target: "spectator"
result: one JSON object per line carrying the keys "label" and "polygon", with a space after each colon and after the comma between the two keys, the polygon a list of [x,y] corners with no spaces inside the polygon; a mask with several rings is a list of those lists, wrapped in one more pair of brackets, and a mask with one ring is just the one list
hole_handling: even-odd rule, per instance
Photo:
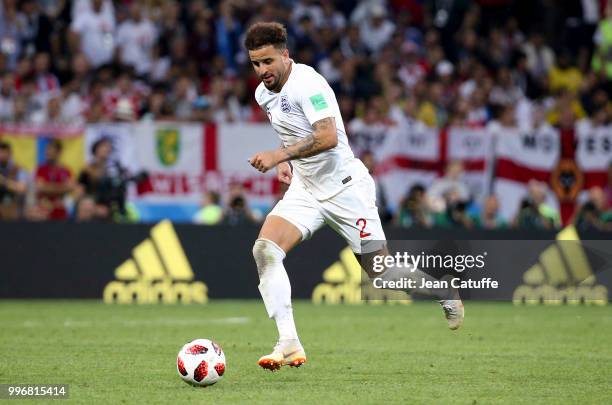
{"label": "spectator", "polygon": [[291,15],[291,20],[293,24],[297,24],[301,21],[304,16],[307,16],[314,24],[318,28],[322,26],[323,20],[323,10],[315,1],[311,0],[298,0],[294,6]]}
{"label": "spectator", "polygon": [[329,56],[321,60],[318,65],[318,70],[320,74],[326,78],[331,87],[333,87],[340,82],[341,78],[341,68],[343,61],[343,57],[340,49],[336,49],[332,50]]}
{"label": "spectator", "polygon": [[25,200],[25,196],[27,189],[27,173],[17,165],[12,159],[12,153],[10,144],[0,140],[0,220],[16,220],[22,217]]}
{"label": "spectator", "polygon": [[513,66],[514,70],[512,73],[512,80],[518,87],[522,93],[530,99],[539,99],[542,95],[542,88],[539,82],[532,75],[528,68],[528,60],[526,56],[523,52],[517,52],[514,56]]}
{"label": "spectator", "polygon": [[469,97],[468,108],[466,119],[466,125],[473,127],[484,127],[491,118],[491,113],[486,101],[486,96],[485,91],[479,88],[472,92],[471,96]]}
{"label": "spectator", "polygon": [[174,117],[179,120],[189,120],[193,113],[194,108],[193,104],[197,96],[197,92],[193,84],[188,77],[182,76],[177,80],[172,94],[170,98],[170,104],[174,106]]}
{"label": "spectator", "polygon": [[73,117],[68,117],[63,114],[63,99],[61,94],[59,91],[49,97],[46,107],[33,113],[30,118],[30,122],[41,125],[47,124],[58,125],[68,125],[74,123]]}
{"label": "spectator", "polygon": [[398,72],[398,76],[401,80],[406,88],[406,89],[410,90],[420,81],[426,76],[426,71],[424,66],[424,62],[420,60],[418,52],[419,50],[418,45],[413,42],[405,42],[401,49],[403,57],[401,66]]}
{"label": "spectator", "polygon": [[215,22],[215,31],[217,52],[222,56],[228,69],[232,74],[237,72],[236,56],[240,49],[240,38],[242,34],[242,25],[235,15],[235,6],[233,2],[229,0],[222,0],[219,6],[219,16]]}
{"label": "spectator", "polygon": [[26,54],[30,55],[36,52],[50,53],[51,49],[51,43],[53,28],[52,20],[44,13],[40,12],[40,6],[36,0],[23,0],[21,3],[22,14],[20,15],[21,25],[23,28],[23,42],[22,44]]}
{"label": "spectator", "polygon": [[572,66],[570,56],[567,50],[560,53],[557,59],[557,64],[550,69],[549,74],[549,81],[550,91],[554,94],[561,90],[565,90],[576,95],[582,84],[582,75],[578,68]]}
{"label": "spectator", "polygon": [[[211,96],[214,100],[212,103],[215,111],[214,120],[221,123],[244,122],[250,121],[252,112],[251,109],[249,95],[243,81],[238,80],[228,81],[219,77],[213,82]],[[197,115],[198,110],[203,111],[211,107],[211,103],[207,97],[203,96],[199,96],[194,102],[194,106]],[[198,117],[205,120],[209,113],[204,116]]]}
{"label": "spectator", "polygon": [[369,18],[367,18],[365,23],[360,27],[360,37],[362,42],[371,53],[375,55],[379,53],[385,45],[391,38],[395,29],[395,25],[386,18],[386,10],[381,4],[373,4],[370,10]]}
{"label": "spectator", "polygon": [[92,6],[91,10],[87,10],[77,13],[70,27],[71,31],[70,39],[72,51],[75,52],[82,51],[87,57],[89,62],[94,68],[110,62],[113,57],[115,46],[115,39],[114,35],[115,27],[115,21],[114,14],[108,12],[103,9],[104,0],[92,0]]}
{"label": "spectator", "polygon": [[244,196],[235,196],[229,201],[228,206],[224,212],[223,217],[223,224],[228,225],[237,226],[235,225],[251,224],[256,223],[256,220],[251,212],[247,206],[246,200]]}
{"label": "spectator", "polygon": [[98,216],[100,211],[97,208],[96,203],[94,198],[88,195],[84,195],[76,202],[75,207],[75,215],[74,217],[75,221],[80,223],[87,222],[93,222],[99,219]]}
{"label": "spectator", "polygon": [[612,63],[609,59],[610,52],[612,52],[612,36],[610,33],[612,30],[612,3],[607,3],[605,11],[605,18],[600,21],[597,27],[597,30],[594,37],[594,41],[597,47],[594,53],[591,65],[593,71],[604,77],[608,80],[612,79]]}
{"label": "spectator", "polygon": [[106,107],[104,101],[104,84],[100,81],[96,81],[92,83],[89,95],[85,98],[84,103],[86,107],[84,113],[87,121],[92,123],[101,121],[110,120],[111,116],[111,112]]}
{"label": "spectator", "polygon": [[1,5],[4,11],[0,13],[0,53],[4,55],[6,59],[6,68],[10,71],[15,69],[19,58],[22,53],[22,43],[24,35],[24,28],[19,20],[15,1],[4,1]]}
{"label": "spectator", "polygon": [[257,222],[256,218],[248,207],[242,184],[235,182],[230,187],[227,200],[228,202],[223,214],[222,224],[236,226],[234,225],[252,224]]}
{"label": "spectator", "polygon": [[589,231],[593,230],[598,231],[608,231],[612,230],[612,212],[606,209],[607,202],[605,194],[600,187],[594,187],[588,190],[588,199],[578,210],[573,221],[578,229],[584,231]]}
{"label": "spectator", "polygon": [[137,118],[142,106],[144,98],[148,92],[148,88],[133,79],[132,70],[126,67],[119,75],[115,87],[103,93],[103,100],[106,110],[117,119],[121,120],[130,121]]}
{"label": "spectator", "polygon": [[535,229],[554,229],[560,227],[560,219],[558,211],[549,205],[545,203],[547,196],[547,187],[545,183],[534,180],[528,182],[528,196],[521,201],[518,213],[514,221],[515,226],[520,228]]}
{"label": "spectator", "polygon": [[359,26],[355,25],[350,25],[346,33],[340,40],[340,48],[343,55],[347,60],[351,60],[360,61],[366,56],[367,52],[366,46],[362,43],[360,35],[360,30]]}
{"label": "spectator", "polygon": [[459,191],[455,188],[450,188],[443,195],[445,211],[443,211],[434,213],[434,225],[441,227],[457,227],[469,229],[474,227],[474,221],[469,214],[467,201],[461,198]]}
{"label": "spectator", "polygon": [[82,170],[78,178],[77,196],[90,195],[95,198],[96,206],[96,217],[106,220],[119,219],[126,217],[128,213],[126,207],[126,189],[128,177],[126,169],[121,166],[119,162],[110,160],[113,147],[111,140],[108,138],[102,138],[93,144],[91,151],[93,158],[91,162]]}
{"label": "spectator", "polygon": [[531,74],[538,80],[544,80],[548,75],[549,71],[555,62],[555,58],[554,53],[550,47],[545,44],[543,35],[537,31],[533,31],[529,37],[528,41],[523,46],[522,50],[526,55],[528,68]]}
{"label": "spectator", "polygon": [[[190,35],[189,42],[190,55],[192,55],[197,60],[198,66],[198,72],[201,74],[209,74],[211,62],[215,56],[215,43],[211,25],[205,16],[201,15],[196,19],[195,23],[194,32]],[[160,76],[158,72],[156,76]]]}
{"label": "spectator", "polygon": [[365,108],[365,112],[363,118],[355,118],[349,122],[348,127],[349,136],[348,138],[352,149],[355,154],[359,155],[367,151],[374,150],[382,143],[390,125],[384,121],[381,111],[375,108],[375,102],[371,99]]}
{"label": "spectator", "polygon": [[[428,191],[428,194],[435,211],[442,211],[447,208],[445,202],[448,198],[452,197],[452,201],[455,202],[460,201],[466,203],[470,198],[470,194],[469,189],[463,180],[464,169],[462,161],[456,160],[448,163],[444,177],[442,177],[433,181]],[[445,195],[450,197],[445,198]]]}
{"label": "spectator", "polygon": [[396,212],[394,223],[402,227],[408,227],[427,228],[431,226],[432,222],[428,208],[427,198],[424,186],[420,184],[412,186],[407,195],[401,202]]}
{"label": "spectator", "polygon": [[171,106],[169,105],[165,95],[166,92],[163,86],[159,87],[155,88],[148,98],[143,108],[142,119],[145,120],[164,120],[170,118],[172,113]]}
{"label": "spectator", "polygon": [[74,188],[70,172],[67,168],[60,164],[60,159],[62,148],[62,143],[58,140],[52,140],[47,145],[45,149],[45,156],[46,162],[38,167],[35,175],[37,199],[37,204],[44,215],[45,219],[58,220],[63,220],[68,218],[68,213],[65,206],[64,199]]}
{"label": "spectator", "polygon": [[440,128],[438,127],[443,127],[447,124],[449,112],[447,107],[448,107],[450,100],[444,98],[444,89],[442,84],[438,81],[432,81],[427,89],[425,97],[419,108],[417,119],[431,127]]}
{"label": "spectator", "polygon": [[[346,19],[343,14],[334,7],[334,2],[330,0],[321,0],[321,21],[317,23],[319,27],[328,27],[332,29],[332,32],[342,32],[346,26]],[[314,16],[316,22],[316,16]]]}
{"label": "spectator", "polygon": [[27,96],[23,95],[18,95],[14,101],[12,113],[12,117],[9,116],[9,121],[16,123],[24,123],[29,122],[30,116],[28,112],[28,102],[29,100]]}
{"label": "spectator", "polygon": [[504,67],[498,70],[496,84],[494,88],[491,91],[489,100],[492,104],[500,106],[505,105],[516,105],[524,96],[519,86],[516,85],[513,81],[511,72],[509,68]]}
{"label": "spectator", "polygon": [[14,105],[16,93],[15,89],[15,85],[14,74],[10,72],[6,72],[2,77],[2,81],[0,83],[0,122],[5,122],[12,121],[14,116]]}
{"label": "spectator", "polygon": [[193,222],[197,224],[208,225],[215,225],[220,223],[223,219],[223,209],[220,204],[220,196],[217,192],[209,191],[204,194],[200,210],[194,215]]}
{"label": "spectator", "polygon": [[162,2],[160,11],[160,19],[157,23],[158,40],[158,44],[160,48],[159,52],[161,56],[169,56],[173,47],[173,43],[176,39],[186,37],[186,30],[184,25],[179,20],[181,9],[179,2],[175,0],[166,0]]}
{"label": "spectator", "polygon": [[49,71],[50,67],[50,54],[42,52],[37,54],[34,59],[34,72],[36,84],[36,92],[45,96],[51,93],[60,91],[60,84],[58,79],[54,74]]}
{"label": "spectator", "polygon": [[68,77],[64,87],[68,87],[70,92],[74,92],[80,96],[86,96],[91,90],[92,79],[94,75],[92,71],[87,58],[84,53],[80,52],[72,56],[71,65],[71,69],[69,79]]}
{"label": "spectator", "polygon": [[479,227],[486,229],[495,229],[506,228],[507,224],[505,220],[500,216],[499,211],[499,201],[496,195],[488,195],[485,199],[482,207],[478,216],[473,219],[474,223]]}
{"label": "spectator", "polygon": [[136,73],[141,77],[149,74],[152,67],[152,49],[157,35],[154,27],[150,20],[142,15],[141,5],[137,1],[130,4],[129,9],[129,18],[120,24],[117,30],[116,37],[122,63],[133,67]]}
{"label": "spectator", "polygon": [[[25,113],[23,121],[29,121],[32,115],[41,109],[45,109],[48,100],[48,96],[37,92],[36,87],[36,83],[33,75],[30,74],[22,78],[21,78],[18,92],[19,96],[23,98],[25,102]],[[17,105],[14,109],[17,110]],[[17,114],[16,110],[15,114]]]}

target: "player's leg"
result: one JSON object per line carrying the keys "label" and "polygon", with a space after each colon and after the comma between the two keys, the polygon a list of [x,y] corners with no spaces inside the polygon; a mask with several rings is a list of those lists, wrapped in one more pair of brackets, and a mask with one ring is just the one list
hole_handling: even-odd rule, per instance
{"label": "player's leg", "polygon": [[291,288],[289,279],[283,264],[286,253],[302,240],[302,235],[297,227],[282,217],[270,214],[266,219],[258,237],[253,246],[253,254],[258,270],[260,280],[259,289],[269,316],[275,321],[279,335],[279,340],[273,352],[261,358],[258,363],[261,367],[272,370],[280,368],[285,362],[285,354],[301,354],[300,358],[290,358],[289,364],[300,366],[305,360],[305,355],[299,340],[293,317],[291,301]]}
{"label": "player's leg", "polygon": [[404,288],[398,289],[410,293],[416,293],[436,299],[442,307],[450,329],[454,330],[459,328],[462,325],[464,317],[464,307],[457,289],[451,288],[425,287],[424,284],[431,285],[437,285],[437,279],[417,268],[391,266],[382,271],[378,272],[374,271],[374,257],[379,256],[385,256],[389,255],[388,249],[385,245],[383,248],[372,252],[363,252],[360,254],[355,253],[356,258],[364,270],[372,280],[378,278],[385,282],[394,281],[392,282],[412,280],[414,288]]}
{"label": "player's leg", "polygon": [[450,328],[455,330],[462,324],[464,312],[463,305],[456,290],[420,287],[423,279],[429,281],[438,281],[420,269],[395,266],[388,268],[383,272],[374,272],[373,260],[375,256],[388,255],[386,244],[386,239],[378,213],[375,200],[376,196],[374,181],[369,175],[323,204],[326,221],[334,230],[344,237],[351,247],[358,261],[370,278],[378,277],[383,280],[394,281],[405,279],[412,279],[417,287],[406,292],[416,292],[437,299],[442,306]]}
{"label": "player's leg", "polygon": [[269,316],[275,321],[279,335],[279,339],[272,353],[261,357],[258,363],[263,368],[275,370],[284,365],[299,366],[306,361],[306,356],[299,339],[294,321],[291,300],[291,285],[283,261],[287,253],[302,240],[309,237],[323,224],[323,219],[316,204],[309,195],[302,193],[303,190],[293,186],[267,217],[258,237],[253,246],[253,253],[257,267],[260,280],[259,289]]}

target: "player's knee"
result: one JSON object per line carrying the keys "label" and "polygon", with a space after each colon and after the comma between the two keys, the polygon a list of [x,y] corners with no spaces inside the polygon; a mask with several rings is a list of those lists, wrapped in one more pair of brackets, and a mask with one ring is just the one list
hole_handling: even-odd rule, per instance
{"label": "player's knee", "polygon": [[267,266],[282,262],[285,256],[285,252],[275,243],[267,239],[260,238],[256,240],[253,246],[252,252],[260,274],[260,276]]}

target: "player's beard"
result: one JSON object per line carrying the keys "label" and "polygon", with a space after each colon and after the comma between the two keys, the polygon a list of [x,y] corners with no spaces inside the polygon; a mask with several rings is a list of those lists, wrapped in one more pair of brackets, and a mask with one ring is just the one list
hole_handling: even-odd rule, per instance
{"label": "player's beard", "polygon": [[264,85],[268,90],[273,91],[277,90],[281,81],[283,74],[282,72],[275,72],[272,76],[276,79],[269,85],[262,79],[262,83],[263,81]]}

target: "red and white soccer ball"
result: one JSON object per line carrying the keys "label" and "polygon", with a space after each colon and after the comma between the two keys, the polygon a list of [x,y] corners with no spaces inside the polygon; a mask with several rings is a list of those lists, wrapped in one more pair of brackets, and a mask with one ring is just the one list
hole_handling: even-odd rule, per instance
{"label": "red and white soccer ball", "polygon": [[184,345],[178,354],[177,359],[177,370],[182,379],[190,385],[199,386],[208,386],[214,384],[220,380],[225,372],[226,366],[226,362],[224,352],[218,344],[208,339],[196,339]]}

